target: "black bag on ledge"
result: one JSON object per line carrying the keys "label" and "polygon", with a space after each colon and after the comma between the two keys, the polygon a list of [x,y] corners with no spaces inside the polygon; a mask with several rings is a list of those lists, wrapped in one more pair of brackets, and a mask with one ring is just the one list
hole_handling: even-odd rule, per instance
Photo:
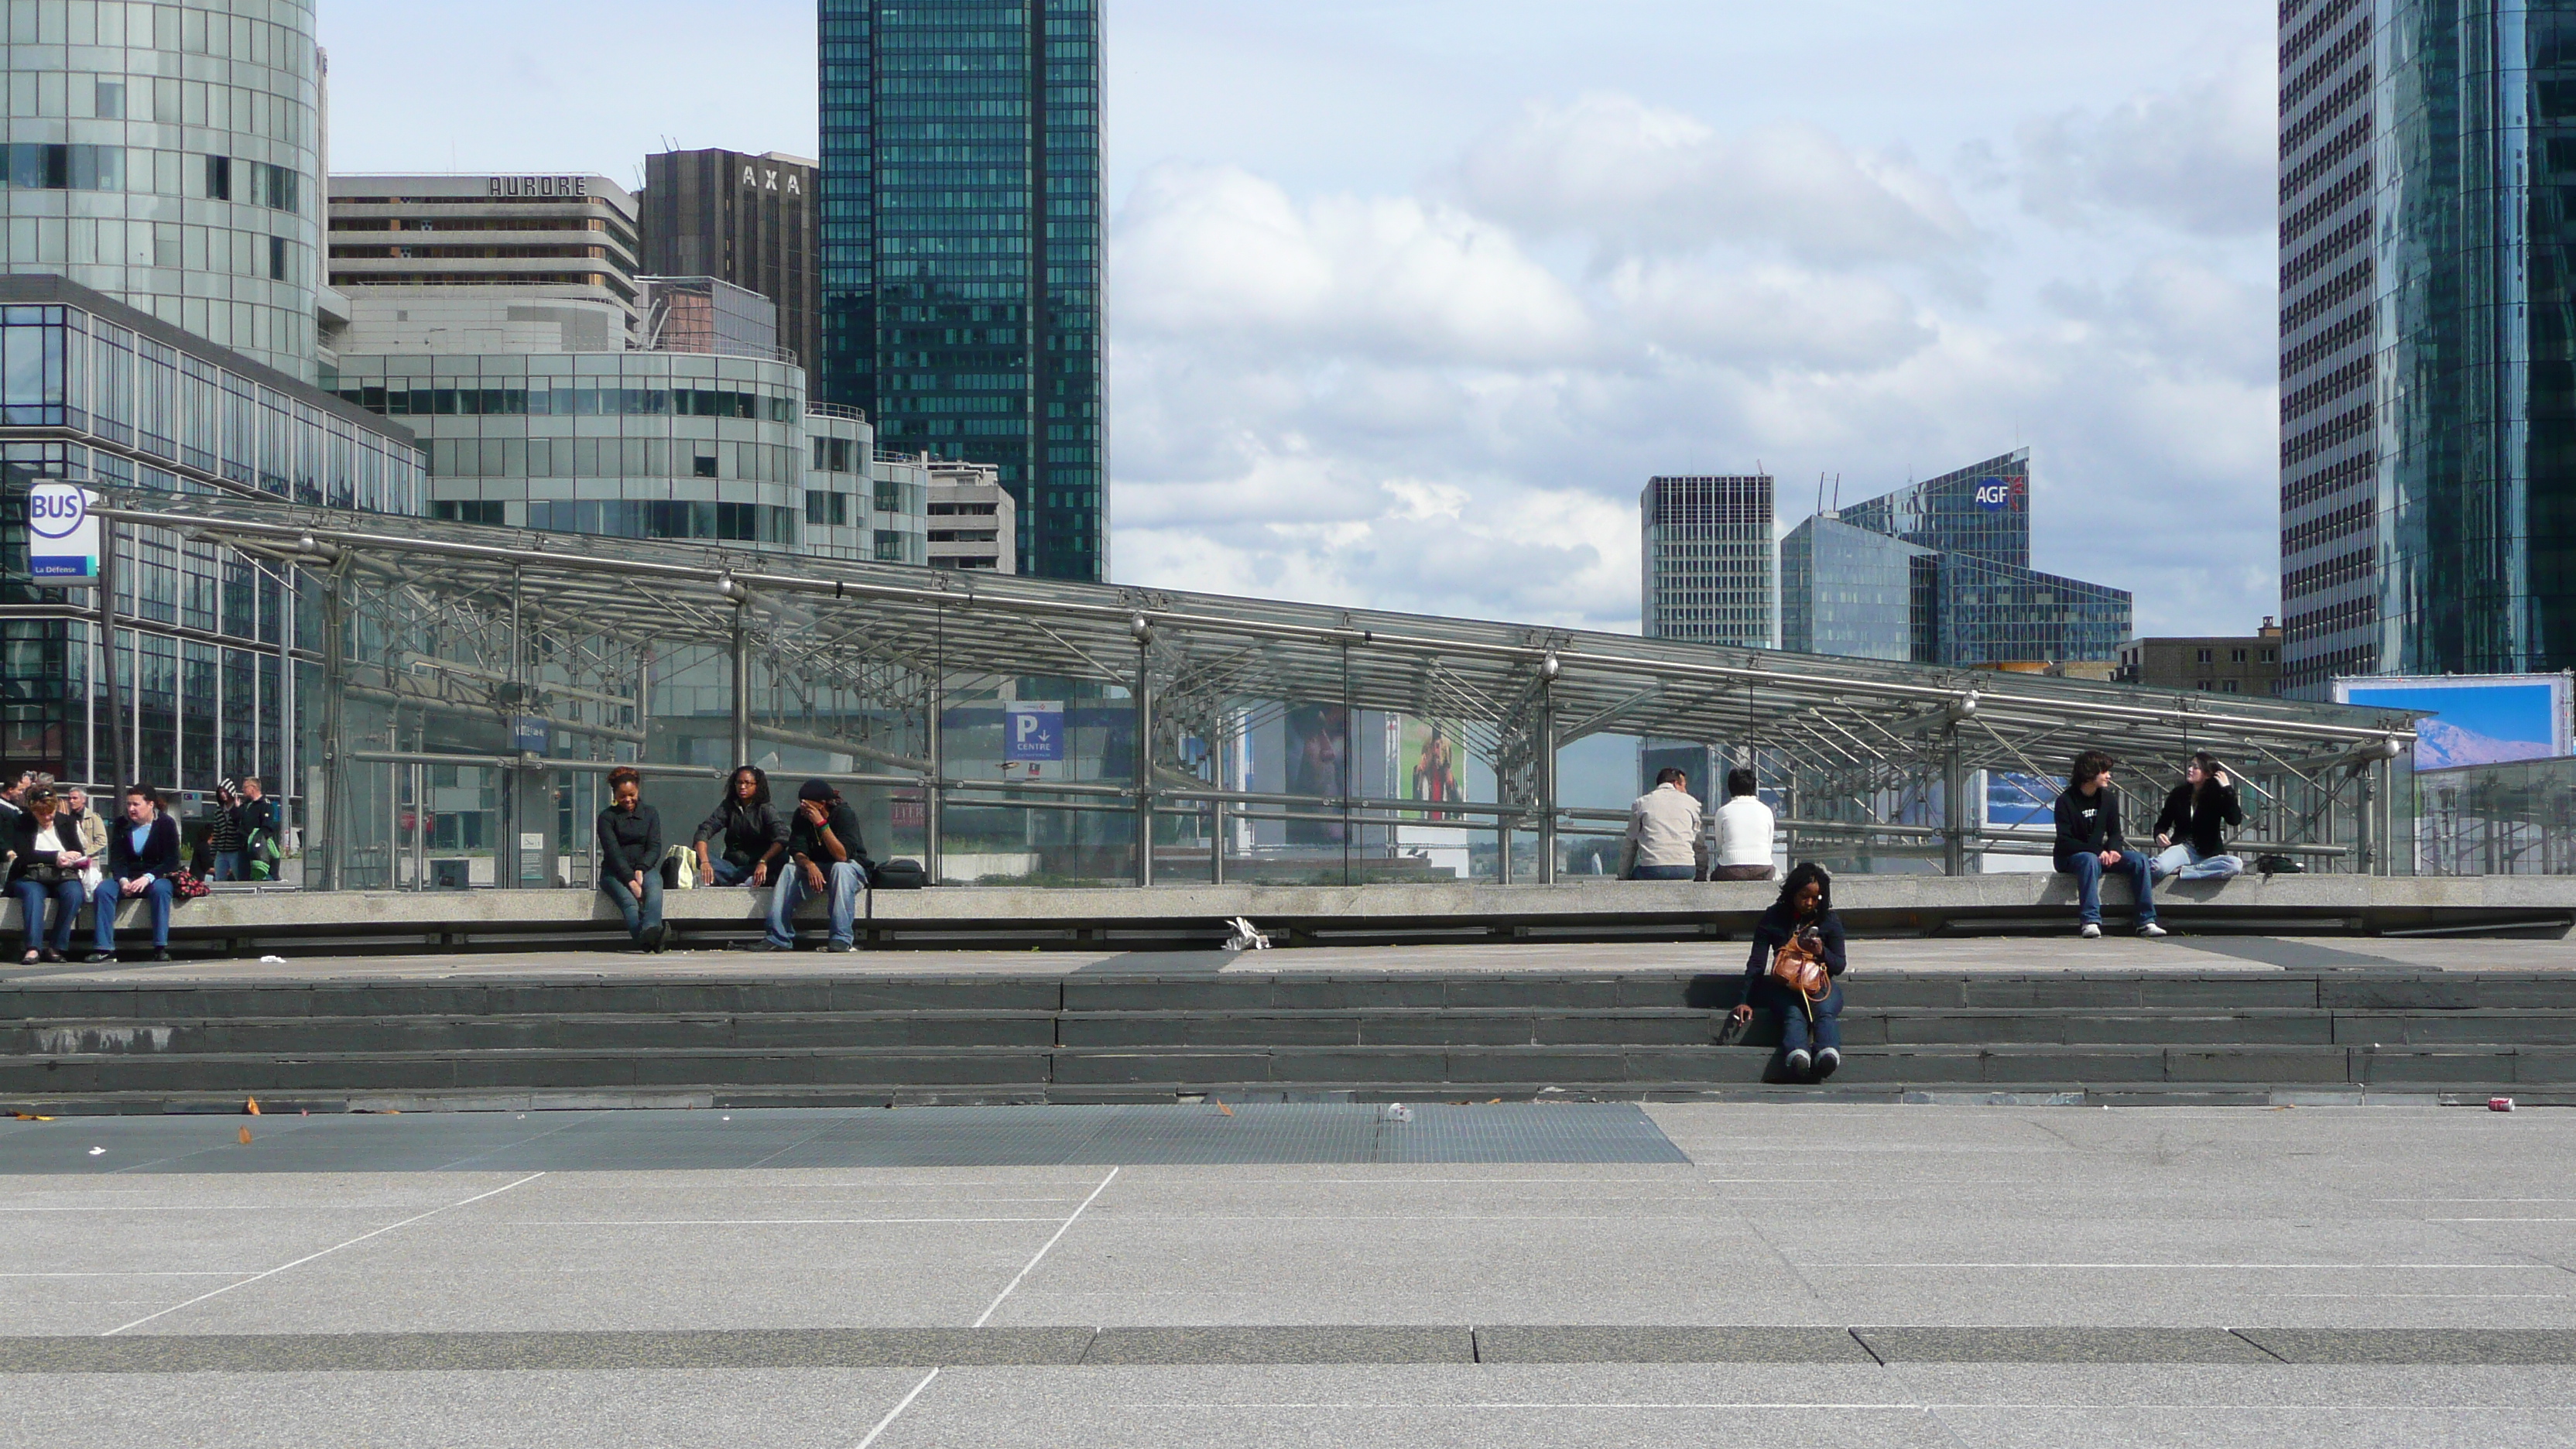
{"label": "black bag on ledge", "polygon": [[885,890],[918,890],[928,885],[925,869],[919,861],[907,858],[886,861],[876,866],[870,880],[871,888]]}

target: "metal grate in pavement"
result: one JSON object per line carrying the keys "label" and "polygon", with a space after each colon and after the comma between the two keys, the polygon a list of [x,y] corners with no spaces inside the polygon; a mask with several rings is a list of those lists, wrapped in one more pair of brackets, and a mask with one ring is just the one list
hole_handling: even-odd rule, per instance
{"label": "metal grate in pavement", "polygon": [[1401,1121],[1374,1104],[1170,1105],[688,1110],[360,1115],[309,1117],[76,1117],[0,1125],[0,1174],[178,1172],[616,1171],[955,1166],[1535,1163],[1686,1163],[1690,1161],[1634,1103],[1422,1105]]}

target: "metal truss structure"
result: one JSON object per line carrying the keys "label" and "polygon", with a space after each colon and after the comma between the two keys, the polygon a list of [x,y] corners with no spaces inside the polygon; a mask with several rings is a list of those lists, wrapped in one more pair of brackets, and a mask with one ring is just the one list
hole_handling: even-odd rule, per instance
{"label": "metal truss structure", "polygon": [[[1497,799],[1444,806],[1494,832],[1508,880],[1515,837],[1537,837],[1527,877],[1554,879],[1560,834],[1609,834],[1623,815],[1559,805],[1558,752],[1595,733],[1711,744],[1782,786],[1791,838],[1848,853],[1915,855],[1960,873],[1982,852],[2035,850],[2046,837],[1988,827],[1973,797],[1978,771],[2055,778],[2078,748],[2106,748],[2138,775],[2162,775],[2197,750],[2219,755],[2251,788],[2248,851],[2285,851],[2365,870],[2387,869],[2387,763],[2412,742],[2415,717],[2404,712],[1674,642],[1595,632],[890,565],[816,560],[724,546],[631,541],[363,515],[230,498],[126,492],[104,514],[119,527],[165,528],[294,570],[320,597],[324,718],[320,732],[331,840],[346,838],[332,773],[365,756],[337,719],[347,700],[488,722],[496,758],[526,769],[601,768],[644,744],[653,684],[683,675],[710,680],[727,703],[735,760],[758,739],[835,752],[864,763],[864,780],[915,791],[927,802],[927,851],[937,872],[943,804],[988,803],[1135,815],[1135,880],[1153,882],[1157,822],[1180,816],[1218,842],[1211,870],[1222,879],[1226,817],[1390,821],[1421,802],[1370,799],[1345,784],[1338,798],[1242,790],[1225,776],[1229,745],[1299,703],[1461,722],[1462,745],[1493,767]],[[1133,779],[1006,783],[957,777],[942,761],[942,707],[1030,676],[1088,683],[1135,711]],[[515,756],[512,722],[532,720],[587,749]]]}

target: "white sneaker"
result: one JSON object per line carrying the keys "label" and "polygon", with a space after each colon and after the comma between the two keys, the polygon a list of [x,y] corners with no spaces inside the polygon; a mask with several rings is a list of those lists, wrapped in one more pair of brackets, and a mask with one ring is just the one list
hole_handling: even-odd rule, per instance
{"label": "white sneaker", "polygon": [[2101,927],[2096,923],[2084,923],[2079,932],[2081,938],[2089,940],[2098,939],[2101,935]]}
{"label": "white sneaker", "polygon": [[1840,1068],[1841,1060],[1839,1050],[1835,1048],[1825,1048],[1817,1053],[1815,1073],[1819,1081],[1831,1075]]}
{"label": "white sneaker", "polygon": [[1802,1050],[1788,1052],[1784,1065],[1793,1076],[1805,1077],[1813,1067],[1813,1060],[1809,1052]]}
{"label": "white sneaker", "polygon": [[2152,938],[2160,938],[2168,935],[2166,929],[2154,922],[2146,922],[2139,927],[2138,934],[2143,937]]}

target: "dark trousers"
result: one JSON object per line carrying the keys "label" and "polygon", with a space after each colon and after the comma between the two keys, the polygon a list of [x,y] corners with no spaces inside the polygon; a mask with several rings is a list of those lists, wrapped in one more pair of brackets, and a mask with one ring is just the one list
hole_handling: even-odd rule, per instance
{"label": "dark trousers", "polygon": [[601,888],[619,909],[631,938],[640,944],[646,932],[662,926],[663,884],[658,865],[642,872],[644,892],[640,902],[635,896],[627,879],[618,877],[602,879]]}
{"label": "dark trousers", "polygon": [[[58,954],[68,951],[76,917],[87,897],[82,882],[75,876],[49,884],[23,877],[10,887],[22,910],[24,951],[34,952],[47,945]],[[46,922],[46,908],[49,901],[56,907],[49,933]]]}
{"label": "dark trousers", "polygon": [[1629,879],[1639,881],[1692,881],[1696,874],[1696,867],[1681,865],[1661,866],[1643,864],[1632,867]]}
{"label": "dark trousers", "polygon": [[1809,1003],[1802,994],[1771,978],[1765,978],[1761,987],[1767,997],[1764,1004],[1781,1015],[1783,1051],[1839,1049],[1841,1035],[1839,1019],[1845,1003],[1838,979],[1833,979],[1825,997]]}
{"label": "dark trousers", "polygon": [[2146,856],[2124,848],[2119,854],[2117,864],[2106,867],[2092,852],[2079,852],[2070,859],[2068,869],[2075,875],[2079,889],[2079,923],[2097,925],[2101,923],[2100,881],[2106,873],[2116,872],[2132,881],[2139,923],[2143,925],[2155,922],[2156,912],[2152,892],[2151,863]]}

